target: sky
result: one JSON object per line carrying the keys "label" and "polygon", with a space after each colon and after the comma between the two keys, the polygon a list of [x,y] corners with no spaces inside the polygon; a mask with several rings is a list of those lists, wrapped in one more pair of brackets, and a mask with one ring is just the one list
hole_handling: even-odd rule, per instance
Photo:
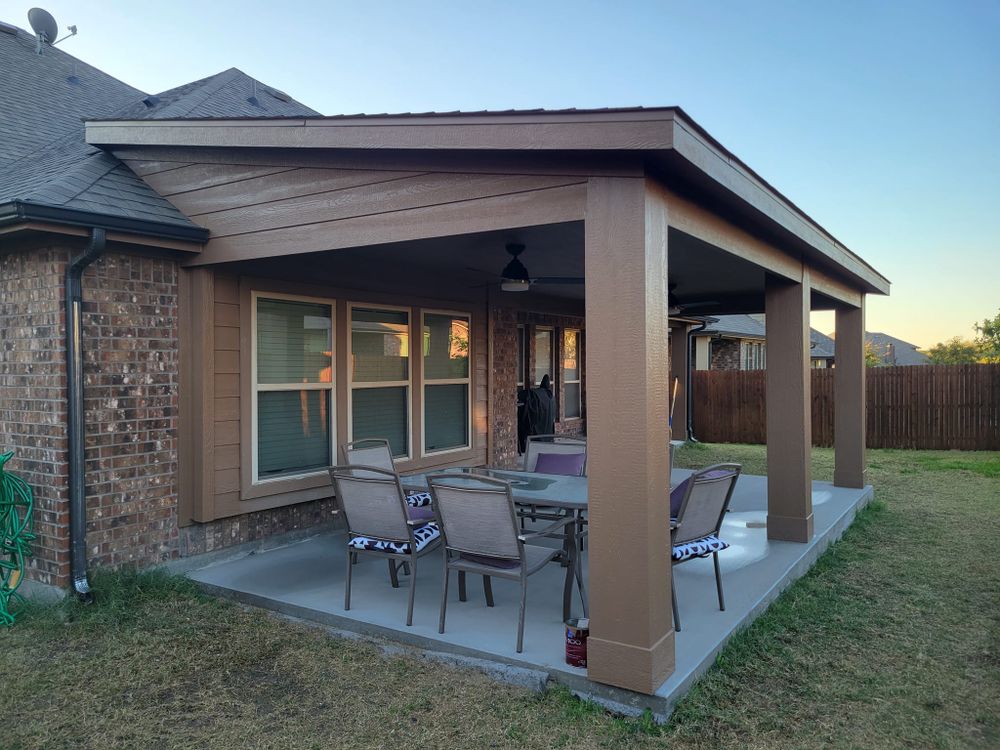
{"label": "sky", "polygon": [[[826,3],[759,0],[631,2],[550,1],[400,2],[173,0],[169,2],[35,0],[53,14],[62,29],[75,23],[80,33],[59,45],[67,52],[151,94],[236,66],[325,114],[491,109],[678,105],[737,156],[893,283],[890,297],[869,296],[866,326],[925,347],[954,336],[972,337],[974,324],[1000,310],[1000,0],[924,0]],[[0,0],[0,19],[27,28],[28,3]],[[826,333],[834,329],[832,314],[813,314],[813,325]]]}

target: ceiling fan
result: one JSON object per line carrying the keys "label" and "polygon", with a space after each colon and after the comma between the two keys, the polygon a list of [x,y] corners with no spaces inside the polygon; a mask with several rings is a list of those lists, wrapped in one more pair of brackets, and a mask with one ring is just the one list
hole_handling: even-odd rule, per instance
{"label": "ceiling fan", "polygon": [[674,293],[678,283],[670,283],[668,286],[668,311],[669,315],[679,315],[689,310],[696,310],[701,308],[717,306],[719,303],[715,300],[706,300],[695,302],[684,303],[680,302]]}
{"label": "ceiling fan", "polygon": [[[518,257],[525,249],[525,245],[518,243],[510,243],[505,246],[506,251],[511,255],[511,259],[500,273],[500,287],[502,291],[513,292],[526,292],[533,284],[581,284],[585,282],[583,277],[546,276],[532,277],[525,266]],[[481,269],[469,269],[479,271]]]}

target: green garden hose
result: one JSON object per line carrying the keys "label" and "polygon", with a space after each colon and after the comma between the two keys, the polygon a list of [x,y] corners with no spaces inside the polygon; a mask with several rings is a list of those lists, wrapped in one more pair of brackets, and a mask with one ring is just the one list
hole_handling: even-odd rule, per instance
{"label": "green garden hose", "polygon": [[23,598],[16,591],[24,579],[25,567],[25,558],[31,554],[30,544],[35,538],[33,531],[33,496],[30,487],[20,478],[4,471],[4,465],[14,456],[13,452],[0,454],[0,625],[9,626],[14,623],[15,617],[10,605],[23,602]]}

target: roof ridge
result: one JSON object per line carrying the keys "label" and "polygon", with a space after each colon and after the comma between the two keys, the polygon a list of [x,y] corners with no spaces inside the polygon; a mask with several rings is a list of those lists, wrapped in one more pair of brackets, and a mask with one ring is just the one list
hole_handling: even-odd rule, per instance
{"label": "roof ridge", "polygon": [[[203,83],[166,107],[158,114],[162,115],[169,114],[173,116],[175,110],[179,110],[176,115],[181,119],[198,107],[213,94],[220,90],[242,73],[239,69],[233,67],[203,79]],[[156,119],[163,119],[161,116]]]}

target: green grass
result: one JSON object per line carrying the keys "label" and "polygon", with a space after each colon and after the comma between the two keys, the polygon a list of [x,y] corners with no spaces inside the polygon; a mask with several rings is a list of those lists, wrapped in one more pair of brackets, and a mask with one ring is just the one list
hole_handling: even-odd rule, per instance
{"label": "green grass", "polygon": [[[371,645],[329,637],[321,631],[205,597],[188,581],[159,574],[106,573],[95,577],[101,603],[86,609],[73,602],[26,608],[14,628],[0,632],[0,702],[9,717],[0,738],[0,748],[304,748],[439,747],[446,748],[1000,747],[999,573],[995,530],[1000,526],[1000,454],[872,450],[868,470],[877,498],[814,567],[725,649],[713,668],[679,705],[668,726],[615,717],[557,687],[540,696],[494,682],[478,674],[411,657],[387,657]],[[677,465],[697,466],[734,459],[752,473],[764,473],[764,450],[756,445],[689,446],[676,454]],[[820,480],[832,477],[832,451],[814,451],[814,475]]]}

